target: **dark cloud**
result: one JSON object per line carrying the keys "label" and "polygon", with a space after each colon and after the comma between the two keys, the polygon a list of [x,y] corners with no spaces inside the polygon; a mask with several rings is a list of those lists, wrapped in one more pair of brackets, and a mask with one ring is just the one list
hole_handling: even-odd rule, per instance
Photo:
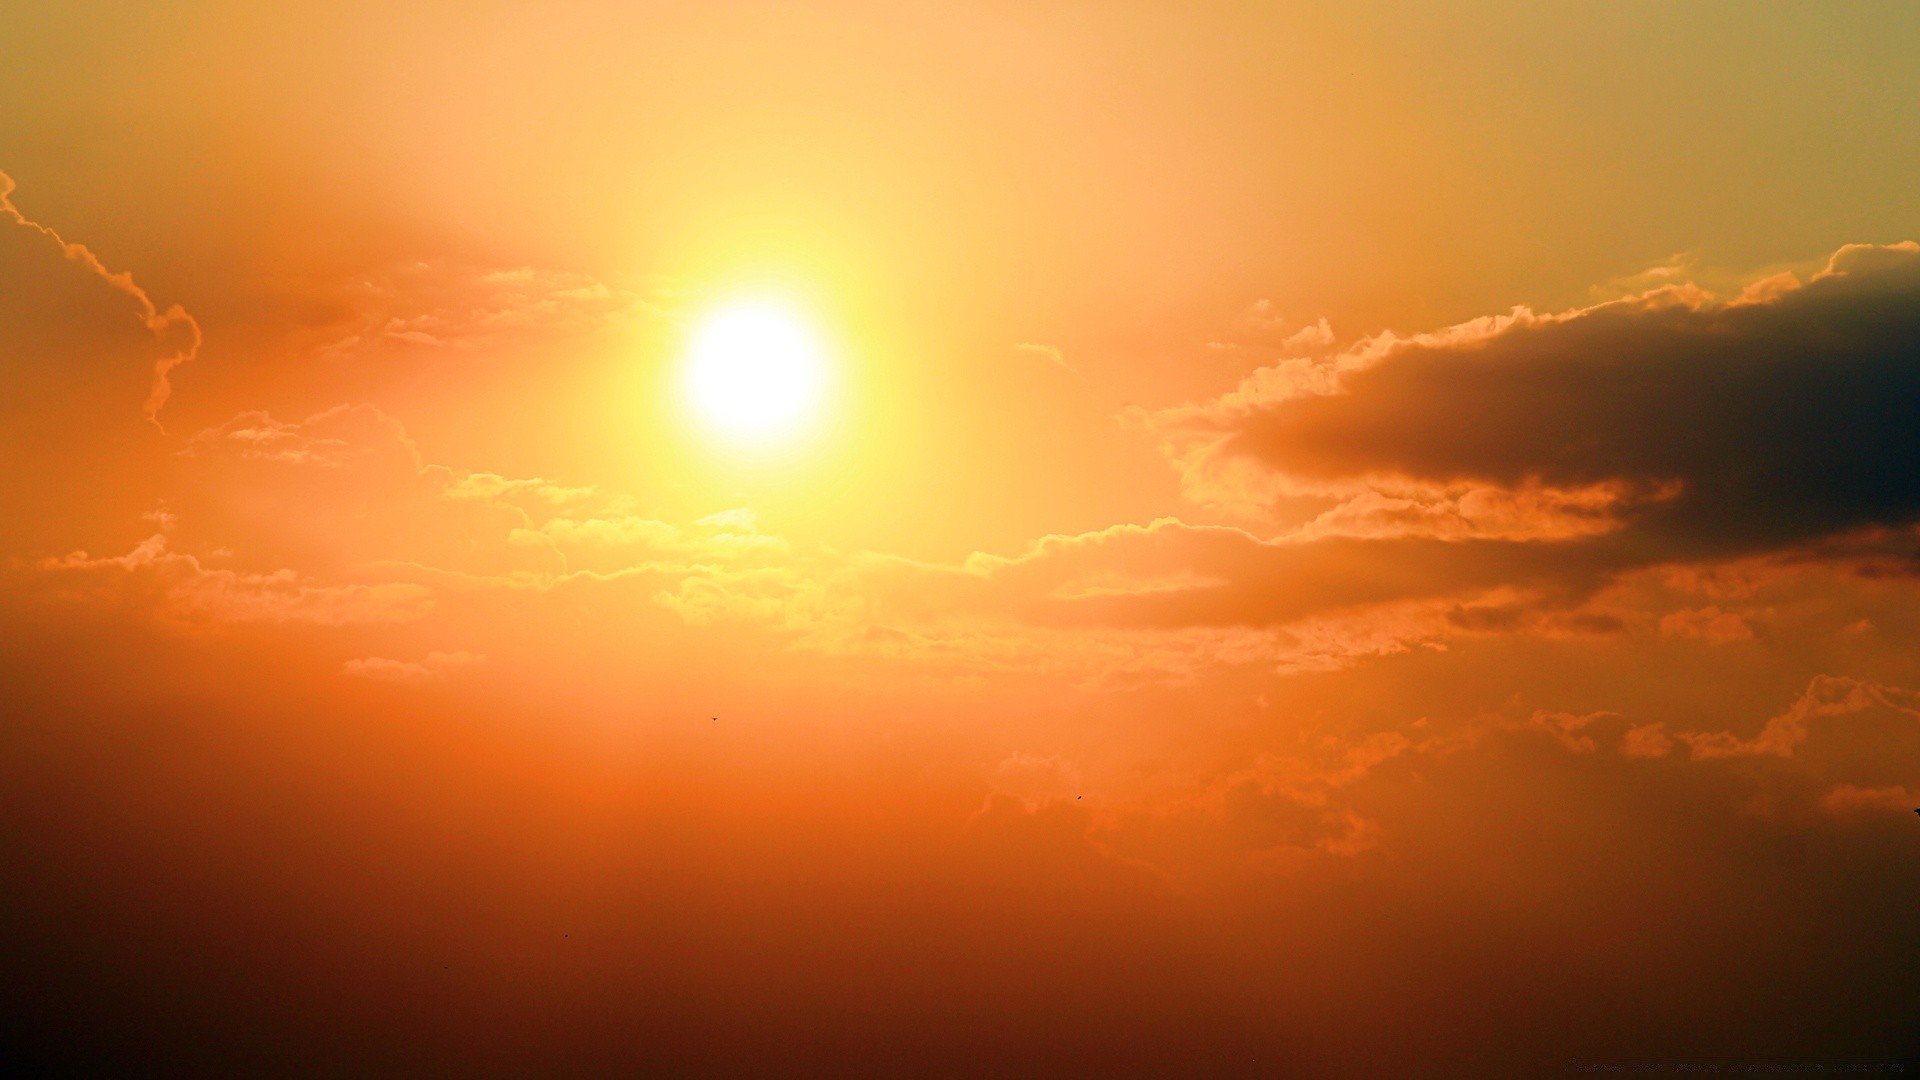
{"label": "dark cloud", "polygon": [[1645,490],[1678,484],[1677,494],[1622,507],[1626,532],[1606,542],[1625,561],[1705,558],[1786,546],[1869,525],[1901,525],[1920,514],[1920,245],[1844,248],[1802,288],[1776,278],[1730,304],[1683,287],[1557,316],[1515,315],[1432,336],[1373,345],[1376,357],[1342,357],[1333,392],[1247,390],[1179,421],[1219,436],[1219,460],[1243,459],[1300,482],[1323,483],[1383,477],[1442,485],[1575,488],[1616,481]]}

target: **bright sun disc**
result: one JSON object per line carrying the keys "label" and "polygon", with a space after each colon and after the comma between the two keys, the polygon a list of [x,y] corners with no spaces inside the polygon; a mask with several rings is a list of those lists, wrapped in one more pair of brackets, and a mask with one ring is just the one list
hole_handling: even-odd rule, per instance
{"label": "bright sun disc", "polygon": [[706,425],[729,439],[745,442],[764,442],[793,434],[818,411],[824,387],[825,368],[818,343],[803,322],[781,307],[762,304],[741,304],[717,310],[703,322],[691,346],[685,384],[692,408]]}

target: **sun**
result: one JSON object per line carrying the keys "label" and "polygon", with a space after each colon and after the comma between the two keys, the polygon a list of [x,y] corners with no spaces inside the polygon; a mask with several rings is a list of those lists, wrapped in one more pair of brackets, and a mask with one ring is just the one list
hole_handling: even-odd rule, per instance
{"label": "sun", "polygon": [[790,309],[772,302],[742,301],[716,309],[702,320],[692,340],[683,376],[687,404],[705,428],[733,443],[764,444],[792,438],[817,417],[823,403],[828,373],[821,345],[806,322]]}

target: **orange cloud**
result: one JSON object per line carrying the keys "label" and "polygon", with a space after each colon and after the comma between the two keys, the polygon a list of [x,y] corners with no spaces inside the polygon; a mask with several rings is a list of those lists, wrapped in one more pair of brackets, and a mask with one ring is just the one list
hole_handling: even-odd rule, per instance
{"label": "orange cloud", "polygon": [[1815,678],[1788,710],[1769,719],[1753,739],[1743,739],[1732,732],[1683,732],[1676,736],[1689,745],[1694,760],[1754,756],[1790,757],[1808,738],[1812,722],[1882,707],[1920,719],[1920,696],[1912,691],[1851,678],[1822,675]]}
{"label": "orange cloud", "polygon": [[1675,741],[1664,732],[1664,723],[1656,722],[1632,727],[1621,738],[1620,753],[1627,758],[1660,758],[1670,752]]}
{"label": "orange cloud", "polygon": [[1037,343],[1022,342],[1014,346],[1014,351],[1019,354],[1038,359],[1050,365],[1070,372],[1075,369],[1066,361],[1063,351],[1056,347]]}
{"label": "orange cloud", "polygon": [[1659,625],[1661,633],[1671,636],[1694,638],[1714,644],[1750,640],[1755,636],[1751,627],[1740,614],[1722,611],[1718,606],[1710,605],[1701,609],[1677,611],[1662,617]]}
{"label": "orange cloud", "polygon": [[1865,788],[1849,784],[1840,784],[1820,799],[1821,808],[1838,817],[1866,816],[1884,814],[1909,814],[1920,801],[1920,796],[1901,786]]}
{"label": "orange cloud", "polygon": [[529,266],[494,268],[419,262],[366,276],[354,284],[339,301],[349,313],[327,326],[313,348],[321,358],[336,361],[355,356],[423,349],[471,353],[495,351],[537,338],[578,337],[666,316],[675,300],[671,295],[606,281],[581,273]]}
{"label": "orange cloud", "polygon": [[454,652],[437,652],[431,652],[420,662],[402,661],[379,657],[369,657],[347,660],[342,667],[342,674],[349,677],[411,685],[419,685],[445,681],[454,672],[481,662],[485,657],[462,651]]}
{"label": "orange cloud", "polygon": [[421,618],[432,609],[432,596],[427,587],[406,583],[356,584],[318,584],[290,569],[260,573],[205,566],[196,556],[169,551],[165,534],[154,534],[123,556],[93,557],[83,551],[42,561],[42,569],[64,581],[82,583],[78,592],[109,601],[149,607],[161,617],[183,623],[309,623],[333,626],[404,621]]}

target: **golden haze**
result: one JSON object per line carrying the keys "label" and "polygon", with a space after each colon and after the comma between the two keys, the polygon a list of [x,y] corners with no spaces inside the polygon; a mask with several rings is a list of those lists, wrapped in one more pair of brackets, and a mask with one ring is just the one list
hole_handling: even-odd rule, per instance
{"label": "golden haze", "polygon": [[1910,912],[1920,780],[1915,411],[1920,408],[1919,16],[1891,6],[1215,3],[133,3],[15,4],[0,52],[0,893],[13,1059],[53,1071],[352,1074],[1533,1076],[1636,1061],[1877,1070],[1912,1052],[1920,949]]}

